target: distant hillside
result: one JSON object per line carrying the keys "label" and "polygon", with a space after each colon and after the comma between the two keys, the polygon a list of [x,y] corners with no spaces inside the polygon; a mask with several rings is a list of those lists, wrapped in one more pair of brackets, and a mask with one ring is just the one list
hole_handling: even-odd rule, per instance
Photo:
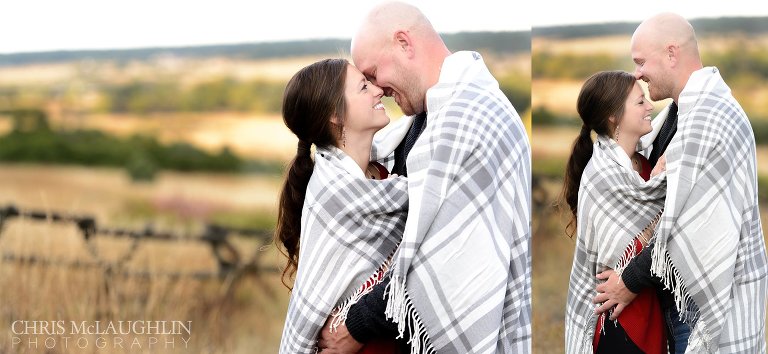
{"label": "distant hillside", "polygon": [[[74,61],[87,59],[96,60],[111,60],[120,61],[143,60],[159,56],[169,55],[178,57],[195,58],[217,57],[221,56],[242,59],[261,59],[324,54],[336,55],[349,52],[350,39],[326,39],[322,40],[313,40],[223,45],[180,47],[146,48],[114,50],[85,50],[0,54],[0,66],[7,66]],[[530,31],[522,32],[465,32],[442,35],[450,50],[480,50],[496,54],[530,52]]]}
{"label": "distant hillside", "polygon": [[[534,28],[532,32],[533,37],[545,37],[566,39],[571,38],[596,37],[610,35],[631,35],[640,23],[638,22],[617,22],[613,23],[578,25],[543,27]],[[763,34],[768,33],[768,17],[723,17],[719,18],[694,19],[690,21],[696,31],[697,35],[712,34],[741,33],[756,34]]]}

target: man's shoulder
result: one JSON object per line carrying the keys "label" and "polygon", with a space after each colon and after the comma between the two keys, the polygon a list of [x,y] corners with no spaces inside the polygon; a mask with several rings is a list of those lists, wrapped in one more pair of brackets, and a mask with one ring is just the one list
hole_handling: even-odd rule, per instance
{"label": "man's shoulder", "polygon": [[447,101],[440,111],[449,112],[472,112],[478,114],[508,115],[517,117],[518,113],[512,105],[508,98],[496,87],[470,82],[459,86],[452,96]]}

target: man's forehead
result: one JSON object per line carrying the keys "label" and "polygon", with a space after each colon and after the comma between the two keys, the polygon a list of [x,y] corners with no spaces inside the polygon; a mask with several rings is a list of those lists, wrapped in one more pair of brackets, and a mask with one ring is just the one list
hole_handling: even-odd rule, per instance
{"label": "man's forehead", "polygon": [[638,36],[634,36],[631,41],[630,46],[631,53],[633,57],[640,56],[643,54],[646,49],[646,47],[644,43],[645,42],[642,38]]}
{"label": "man's forehead", "polygon": [[377,65],[376,61],[378,57],[378,51],[368,50],[370,51],[356,51],[353,55],[353,61],[356,67],[367,77],[372,76],[375,71]]}

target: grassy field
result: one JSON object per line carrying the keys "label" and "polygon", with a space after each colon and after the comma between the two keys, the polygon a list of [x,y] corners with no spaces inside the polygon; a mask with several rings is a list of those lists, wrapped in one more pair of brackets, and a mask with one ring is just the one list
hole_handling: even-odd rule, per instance
{"label": "grassy field", "polygon": [[[277,274],[267,273],[259,277],[245,277],[238,281],[229,294],[230,280],[182,278],[169,278],[161,274],[172,272],[216,272],[216,262],[207,243],[142,241],[124,268],[130,271],[156,273],[149,277],[130,277],[106,273],[100,268],[76,268],[4,262],[0,270],[0,313],[5,320],[0,321],[0,352],[44,352],[44,340],[58,341],[53,353],[124,352],[113,344],[121,337],[126,344],[137,339],[142,346],[125,347],[126,352],[276,353],[287,301],[287,290],[283,288]],[[20,208],[94,216],[101,227],[121,227],[140,230],[151,220],[156,230],[188,235],[199,235],[202,220],[216,221],[219,216],[234,216],[240,219],[273,220],[280,177],[162,173],[154,184],[132,184],[121,170],[29,165],[0,165],[0,206],[13,204]],[[85,349],[72,346],[63,348],[64,336],[21,336],[26,347],[13,346],[11,320],[64,321],[192,321],[191,336],[104,335],[108,347],[95,347],[98,336],[84,336],[90,343]],[[67,263],[75,261],[90,262],[96,260],[87,250],[83,237],[75,226],[13,218],[4,224],[0,238],[0,253],[35,257]],[[252,240],[241,237],[233,242],[244,257],[260,253],[261,264],[269,266],[281,265],[282,261],[273,246],[261,248]],[[130,250],[131,241],[101,236],[92,241],[103,260],[114,261]],[[39,338],[39,345],[36,350],[28,341]],[[147,350],[152,337],[160,343]],[[175,340],[175,346],[163,346],[165,340]]]}
{"label": "grassy field", "polygon": [[56,118],[51,122],[57,127],[63,129],[71,129],[76,126],[83,129],[99,130],[118,136],[125,137],[136,134],[155,136],[163,143],[186,142],[215,153],[226,146],[239,155],[247,158],[286,161],[290,160],[295,152],[296,138],[287,128],[279,115],[259,115],[239,113],[175,113],[153,116],[97,114],[85,116],[76,119]]}
{"label": "grassy field", "polygon": [[224,58],[187,59],[174,57],[158,57],[148,61],[133,61],[122,63],[111,61],[100,61],[86,60],[78,62],[67,62],[48,64],[37,64],[18,66],[0,67],[0,86],[10,86],[57,85],[64,84],[77,80],[95,80],[100,82],[123,83],[138,79],[162,79],[173,78],[187,85],[217,77],[228,76],[242,80],[263,79],[287,81],[299,69],[308,64],[326,57],[325,55],[274,59],[254,60],[244,60]]}

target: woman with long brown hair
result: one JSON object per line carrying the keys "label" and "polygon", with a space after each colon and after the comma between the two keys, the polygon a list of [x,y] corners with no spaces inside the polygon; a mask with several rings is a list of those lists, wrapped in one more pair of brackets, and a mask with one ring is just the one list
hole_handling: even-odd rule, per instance
{"label": "woman with long brown hair", "polygon": [[[618,273],[647,245],[663,209],[666,190],[665,175],[651,178],[651,168],[646,158],[636,151],[640,137],[652,131],[650,116],[653,106],[649,103],[635,77],[624,71],[598,72],[586,80],[578,97],[577,110],[583,123],[568,160],[563,187],[563,198],[568,206],[572,219],[567,229],[576,231],[576,247],[571,274],[566,313],[566,353],[666,353],[666,334],[664,322],[656,291],[649,287],[624,309],[616,321],[606,321],[605,315],[595,316],[595,306],[592,302],[598,282],[597,274],[612,268]],[[596,133],[597,139],[593,143],[592,132]]]}
{"label": "woman with long brown hair", "polygon": [[[384,166],[370,161],[373,135],[390,122],[381,102],[383,91],[371,83],[353,66],[343,59],[327,59],[312,64],[298,71],[286,86],[282,112],[286,126],[298,137],[297,153],[290,165],[280,199],[275,241],[288,257],[282,280],[288,286],[291,276],[295,276],[280,349],[280,353],[312,353],[316,351],[318,334],[330,315],[333,328],[343,324],[349,307],[381,280],[390,259],[401,239],[407,211],[407,183],[404,177],[390,176]],[[395,349],[394,343],[366,345],[365,352],[392,353]],[[310,147],[314,145],[316,151],[313,159]]]}

